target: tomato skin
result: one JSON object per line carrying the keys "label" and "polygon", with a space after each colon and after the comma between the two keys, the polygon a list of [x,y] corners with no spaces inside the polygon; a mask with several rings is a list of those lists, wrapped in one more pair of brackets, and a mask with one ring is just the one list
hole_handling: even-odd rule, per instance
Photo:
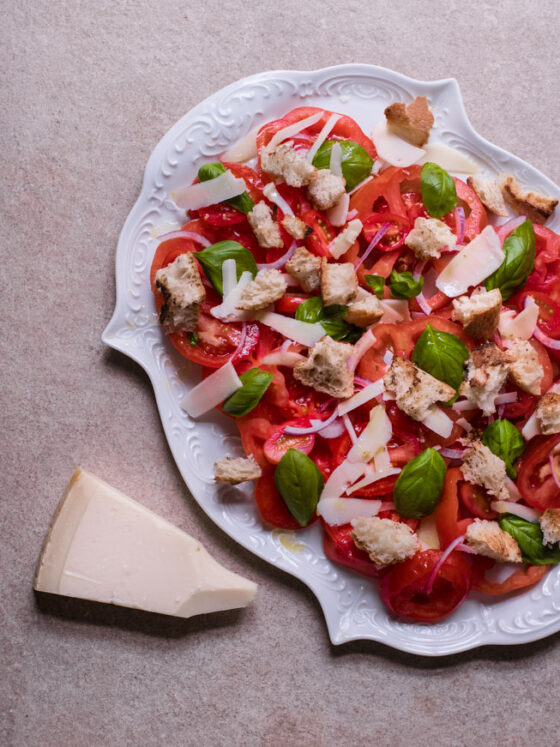
{"label": "tomato skin", "polygon": [[531,297],[539,307],[538,327],[547,335],[556,339],[560,337],[560,305],[543,292],[524,290],[516,296],[517,305],[519,313],[523,310],[526,300]]}
{"label": "tomato skin", "polygon": [[490,504],[491,500],[485,490],[479,486],[466,482],[459,483],[459,496],[462,503],[466,509],[476,517],[481,519],[492,520],[498,516],[498,513],[490,508]]}
{"label": "tomato skin", "polygon": [[363,227],[363,234],[368,245],[373,239],[382,225],[388,222],[390,227],[376,246],[376,250],[384,252],[388,252],[398,249],[403,246],[406,237],[411,229],[411,225],[407,218],[400,215],[387,212],[375,212],[368,216]]}
{"label": "tomato skin", "polygon": [[292,530],[301,528],[297,521],[292,517],[274,483],[274,469],[270,468],[263,470],[263,474],[257,481],[255,489],[255,498],[260,514],[264,521],[276,528]]}
{"label": "tomato skin", "polygon": [[310,425],[308,419],[295,419],[297,420],[288,421],[275,430],[267,440],[264,446],[264,451],[266,459],[272,464],[278,464],[286,452],[291,448],[295,449],[306,455],[310,454],[315,444],[315,435],[311,434],[299,436],[285,434],[284,431],[285,426],[305,427]]}
{"label": "tomato skin", "polygon": [[495,564],[491,559],[480,556],[474,556],[471,558],[472,568],[472,588],[485,594],[493,596],[502,595],[517,591],[535,584],[546,575],[552,566],[544,565],[524,565],[516,570],[503,582],[491,582],[485,578],[485,572]]}
{"label": "tomato skin", "polygon": [[327,558],[336,563],[347,567],[363,575],[376,579],[379,575],[378,569],[365,552],[357,548],[352,539],[351,534],[352,528],[350,524],[338,526],[331,526],[322,520],[321,521],[324,532],[323,543],[324,552]]}
{"label": "tomato skin", "polygon": [[426,587],[432,571],[442,555],[441,551],[427,550],[416,554],[411,558],[390,568],[383,576],[380,582],[380,597],[391,611],[401,617],[422,622],[431,622],[442,619],[453,612],[465,599],[470,589],[471,583],[470,567],[460,552],[452,552],[440,568],[434,581],[430,595],[426,595]]}
{"label": "tomato skin", "polygon": [[310,298],[312,297],[304,294],[286,293],[275,305],[276,311],[280,313],[291,314],[295,314],[299,305]]}
{"label": "tomato skin", "polygon": [[461,529],[458,523],[459,500],[458,495],[458,483],[464,480],[461,470],[456,467],[447,469],[442,496],[435,512],[436,526],[441,548],[444,549],[455,539],[462,534]]}
{"label": "tomato skin", "polygon": [[[458,178],[454,178],[457,194],[458,202],[464,204],[466,217],[465,226],[464,244],[471,241],[479,234],[488,223],[487,213],[476,193],[464,182]],[[451,226],[454,230],[454,218]]]}
{"label": "tomato skin", "polygon": [[314,254],[321,257],[330,257],[329,245],[335,236],[335,230],[325,217],[317,211],[311,208],[302,212],[301,218],[311,230],[309,234],[304,240],[306,246],[309,251]]}
{"label": "tomato skin", "polygon": [[551,451],[560,444],[560,434],[549,437],[539,437],[532,439],[527,449],[521,459],[518,466],[518,473],[517,486],[521,494],[528,505],[539,510],[543,511],[549,508],[560,508],[560,491],[551,474],[548,461]]}

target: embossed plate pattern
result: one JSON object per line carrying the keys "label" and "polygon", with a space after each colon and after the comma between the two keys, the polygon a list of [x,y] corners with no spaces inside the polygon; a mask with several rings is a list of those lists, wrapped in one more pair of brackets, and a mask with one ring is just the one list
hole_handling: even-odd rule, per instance
{"label": "embossed plate pattern", "polygon": [[204,100],[171,128],[156,147],[147,164],[141,194],[126,221],[119,239],[116,258],[116,309],[102,337],[105,343],[129,356],[144,368],[151,380],[168,442],[183,478],[198,503],[214,522],[244,547],[305,582],[319,599],[333,644],[359,639],[371,639],[404,651],[429,656],[444,655],[487,644],[519,644],[545,637],[560,629],[560,568],[554,568],[536,588],[518,596],[494,601],[472,595],[451,617],[435,625],[405,623],[388,614],[370,583],[328,561],[323,555],[319,526],[294,534],[268,529],[261,521],[252,499],[252,486],[218,489],[213,482],[213,462],[219,455],[241,453],[240,440],[232,423],[217,412],[195,423],[178,406],[184,394],[199,380],[198,367],[177,355],[158,325],[149,284],[149,269],[158,240],[153,238],[154,228],[182,218],[169,198],[171,190],[190,184],[202,162],[215,158],[255,126],[275,118],[300,105],[320,106],[349,114],[367,131],[382,117],[385,106],[396,100],[410,101],[417,95],[427,95],[435,111],[434,139],[457,148],[478,162],[482,174],[514,173],[525,185],[560,198],[560,189],[533,167],[484,140],[472,129],[464,110],[457,81],[450,79],[424,83],[381,68],[355,64],[329,68],[313,72],[279,71],[259,74],[234,83]]}

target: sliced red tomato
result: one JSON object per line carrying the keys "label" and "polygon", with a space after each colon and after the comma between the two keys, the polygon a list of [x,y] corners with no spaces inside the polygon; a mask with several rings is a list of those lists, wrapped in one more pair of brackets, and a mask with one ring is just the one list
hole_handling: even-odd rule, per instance
{"label": "sliced red tomato", "polygon": [[311,434],[298,436],[285,434],[284,430],[286,426],[305,427],[309,427],[309,419],[299,419],[288,421],[274,431],[264,445],[264,452],[267,459],[271,464],[278,464],[287,451],[291,448],[298,450],[307,455],[309,455],[313,449],[315,442],[315,435]]}
{"label": "sliced red tomato", "polygon": [[337,526],[330,526],[325,521],[321,521],[324,531],[323,546],[326,557],[334,562],[350,568],[355,571],[371,578],[376,578],[379,574],[378,569],[365,552],[357,548],[352,539],[351,535],[352,527],[348,524]]}
{"label": "sliced red tomato", "polygon": [[380,582],[380,594],[383,601],[390,610],[401,617],[422,622],[431,622],[444,618],[456,609],[466,598],[471,586],[470,567],[460,552],[452,552],[439,569],[433,583],[431,593],[427,595],[427,587],[431,574],[442,555],[440,551],[428,550],[417,554],[411,558],[390,568],[383,576]]}
{"label": "sliced red tomato", "polygon": [[[198,341],[191,333],[179,332],[170,333],[169,338],[176,349],[185,357],[207,368],[219,368],[229,360],[236,351],[241,339],[241,326],[237,324],[230,324],[219,321],[202,309],[199,314],[197,335]],[[259,337],[252,333],[250,340],[246,340],[245,355],[249,354],[251,345],[255,347]]]}
{"label": "sliced red tomato", "polygon": [[463,482],[459,484],[459,497],[464,507],[474,516],[483,519],[491,520],[496,518],[498,514],[490,508],[491,499],[485,490],[479,486],[467,482]]}
{"label": "sliced red tomato", "polygon": [[274,469],[270,468],[263,470],[263,474],[257,481],[255,489],[255,499],[260,513],[264,521],[276,528],[292,530],[301,528],[297,521],[292,517],[274,483]]}
{"label": "sliced red tomato", "polygon": [[376,244],[376,250],[386,252],[392,251],[403,246],[405,239],[411,228],[408,219],[400,215],[387,212],[376,212],[368,216],[363,226],[363,234],[367,244],[372,241],[381,227],[386,223],[391,224],[380,241]]}
{"label": "sliced red tomato", "polygon": [[234,225],[242,222],[246,220],[245,214],[225,202],[205,207],[191,212],[207,223],[215,227]]}
{"label": "sliced red tomato", "polygon": [[391,214],[400,216],[404,219],[408,220],[407,210],[401,194],[401,185],[411,179],[418,178],[420,173],[420,167],[414,166],[405,169],[401,169],[394,167],[390,167],[367,183],[351,196],[350,203],[350,210],[357,210],[359,219],[365,222],[370,214],[375,210],[374,206],[384,207]]}
{"label": "sliced red tomato", "polygon": [[491,559],[480,556],[474,556],[471,558],[472,568],[472,588],[488,595],[495,596],[511,593],[535,584],[550,570],[551,566],[543,565],[524,565],[516,570],[503,582],[492,582],[485,578],[485,572],[495,564]]}
{"label": "sliced red tomato", "polygon": [[286,293],[280,300],[276,302],[276,310],[280,313],[291,314],[295,314],[299,305],[310,298],[311,296],[303,294],[290,293]]}
{"label": "sliced red tomato", "polygon": [[330,256],[329,245],[335,236],[335,230],[325,217],[318,211],[310,208],[301,213],[300,217],[307,225],[312,230],[304,241],[309,251],[318,256]]}
{"label": "sliced red tomato", "polygon": [[551,453],[560,443],[560,434],[549,437],[537,437],[531,441],[519,463],[517,485],[520,492],[527,504],[541,511],[551,508],[560,508],[560,489],[555,483],[549,463],[549,457]]}
{"label": "sliced red tomato", "polygon": [[462,533],[458,521],[459,504],[458,491],[458,485],[464,479],[461,470],[456,467],[448,469],[446,474],[443,493],[435,513],[436,525],[441,547],[443,550],[455,539]]}
{"label": "sliced red tomato", "polygon": [[554,301],[548,294],[541,292],[523,290],[516,298],[518,310],[522,312],[527,298],[531,298],[535,301],[539,308],[538,326],[546,335],[555,339],[560,337],[560,304]]}
{"label": "sliced red tomato", "polygon": [[[457,194],[458,204],[464,208],[465,212],[465,222],[464,243],[471,241],[479,234],[488,223],[488,219],[486,211],[480,200],[474,191],[464,182],[458,178],[454,178]],[[455,231],[455,220],[454,215],[452,212],[450,227]]]}

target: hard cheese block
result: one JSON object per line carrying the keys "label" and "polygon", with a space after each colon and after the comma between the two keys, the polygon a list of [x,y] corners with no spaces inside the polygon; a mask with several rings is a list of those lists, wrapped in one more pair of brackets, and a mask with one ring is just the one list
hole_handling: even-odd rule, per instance
{"label": "hard cheese block", "polygon": [[39,591],[103,602],[186,618],[199,614],[243,607],[253,600],[257,588],[254,583],[226,569],[216,562],[198,541],[93,475],[79,468],[74,474],[58,507],[40,556],[34,586]]}

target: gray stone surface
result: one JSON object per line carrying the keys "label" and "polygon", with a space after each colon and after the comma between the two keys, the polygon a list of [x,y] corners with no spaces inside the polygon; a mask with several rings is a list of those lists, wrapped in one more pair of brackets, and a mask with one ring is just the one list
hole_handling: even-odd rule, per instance
{"label": "gray stone surface", "polygon": [[[211,92],[247,74],[274,68],[310,69],[353,60],[379,64],[422,79],[456,76],[470,117],[480,134],[518,154],[560,182],[557,126],[560,100],[557,2],[459,2],[452,0],[393,2],[227,2],[39,0],[4,1],[0,7],[3,26],[0,149],[4,316],[0,361],[3,375],[1,541],[0,744],[22,746],[81,745],[397,745],[554,744],[558,734],[558,636],[518,649],[486,649],[435,661],[400,654],[376,644],[356,643],[336,649],[330,646],[319,605],[303,585],[240,549],[207,519],[188,494],[167,448],[149,382],[135,364],[104,348],[99,337],[114,308],[114,251],[120,228],[136,197],[147,157],[163,133],[186,111]],[[56,599],[37,602],[30,588],[34,566],[51,514],[75,465],[83,465],[201,539],[218,560],[260,583],[259,597],[249,610],[180,622]]]}

